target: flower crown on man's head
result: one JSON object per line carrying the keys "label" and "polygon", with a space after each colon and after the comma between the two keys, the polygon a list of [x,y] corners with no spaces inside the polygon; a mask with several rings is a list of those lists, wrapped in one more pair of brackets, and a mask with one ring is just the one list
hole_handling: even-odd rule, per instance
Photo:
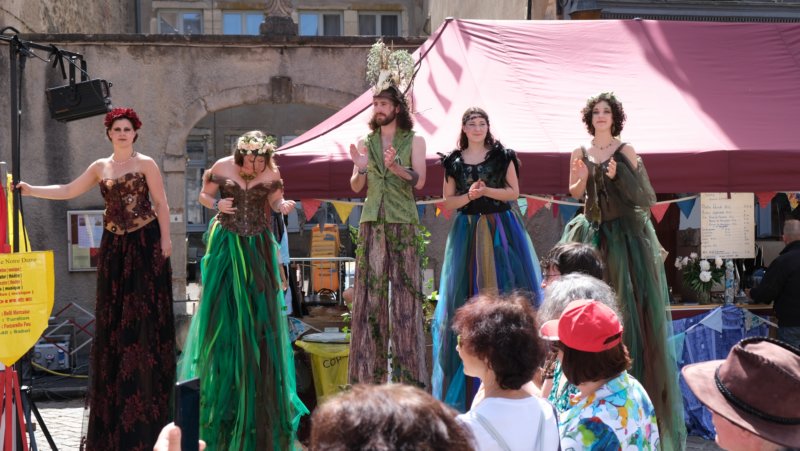
{"label": "flower crown on man's head", "polygon": [[273,154],[275,150],[275,145],[276,141],[274,137],[270,136],[263,136],[261,137],[249,135],[238,137],[237,144],[237,150],[240,154],[247,155],[269,156]]}
{"label": "flower crown on man's head", "polygon": [[116,120],[121,119],[128,119],[131,123],[135,131],[141,128],[142,124],[137,114],[133,109],[129,108],[114,108],[105,115],[104,124],[107,129],[111,127]]}
{"label": "flower crown on man's head", "polygon": [[399,50],[393,51],[389,48],[380,39],[372,46],[368,55],[367,62],[366,81],[373,86],[373,94],[377,95],[393,86],[402,94],[407,90],[412,81],[414,73],[414,58],[405,50]]}

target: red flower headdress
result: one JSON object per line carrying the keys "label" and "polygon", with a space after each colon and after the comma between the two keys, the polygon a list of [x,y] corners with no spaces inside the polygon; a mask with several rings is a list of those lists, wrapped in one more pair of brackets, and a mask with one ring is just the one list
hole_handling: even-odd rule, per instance
{"label": "red flower headdress", "polygon": [[114,121],[124,118],[129,120],[132,124],[135,131],[141,128],[142,124],[137,114],[133,109],[129,108],[115,108],[106,114],[104,121],[105,126],[107,129],[111,127]]}

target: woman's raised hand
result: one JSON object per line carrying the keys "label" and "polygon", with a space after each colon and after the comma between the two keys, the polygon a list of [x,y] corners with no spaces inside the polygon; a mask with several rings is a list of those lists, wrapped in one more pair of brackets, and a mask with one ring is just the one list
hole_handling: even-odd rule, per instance
{"label": "woman's raised hand", "polygon": [[581,158],[575,158],[572,160],[571,171],[573,175],[573,179],[577,180],[578,179],[587,180],[588,176],[588,168]]}
{"label": "woman's raised hand", "polygon": [[610,179],[614,179],[616,175],[617,169],[617,164],[616,160],[612,157],[608,162],[606,174],[609,178]]}
{"label": "woman's raised hand", "polygon": [[280,205],[279,208],[281,214],[286,215],[290,214],[295,208],[296,203],[292,200],[283,200]]}

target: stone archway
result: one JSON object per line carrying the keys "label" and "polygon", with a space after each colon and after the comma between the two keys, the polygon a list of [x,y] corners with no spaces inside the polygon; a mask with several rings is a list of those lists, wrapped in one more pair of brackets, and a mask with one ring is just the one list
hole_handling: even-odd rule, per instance
{"label": "stone archway", "polygon": [[271,105],[278,107],[303,106],[319,109],[325,114],[311,123],[306,123],[303,128],[308,129],[353,100],[355,95],[320,86],[302,84],[292,85],[289,77],[272,77],[269,83],[241,86],[205,93],[187,102],[186,106],[180,109],[182,115],[174,118],[174,132],[168,135],[163,157],[162,168],[169,193],[170,207],[174,221],[171,228],[173,247],[173,279],[178,282],[176,296],[182,299],[186,298],[185,285],[187,278],[187,251],[186,202],[187,166],[186,143],[195,126],[210,115],[238,108]]}

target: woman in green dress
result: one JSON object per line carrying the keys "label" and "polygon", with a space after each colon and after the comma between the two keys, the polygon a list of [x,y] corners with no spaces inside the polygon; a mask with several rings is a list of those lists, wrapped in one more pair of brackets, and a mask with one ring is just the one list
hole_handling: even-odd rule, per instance
{"label": "woman in green dress", "polygon": [[[293,450],[300,416],[308,412],[296,394],[293,354],[288,336],[278,259],[278,246],[270,229],[270,210],[287,214],[294,208],[294,202],[283,199],[283,184],[273,157],[275,147],[271,139],[259,131],[251,131],[238,138],[232,155],[218,160],[206,174],[199,200],[202,205],[218,211],[207,232],[207,250],[201,264],[203,291],[199,309],[192,322],[178,372],[182,379],[200,377],[201,387],[200,435],[211,450]],[[216,200],[217,191],[222,197]]]}
{"label": "woman in green dress", "polygon": [[573,150],[568,189],[573,197],[585,199],[584,213],[567,223],[561,242],[577,241],[594,244],[604,257],[608,282],[616,291],[624,318],[624,341],[634,360],[631,374],[642,383],[654,404],[660,427],[662,444],[665,450],[679,450],[684,448],[686,436],[682,397],[678,384],[676,359],[668,339],[672,332],[666,309],[668,302],[668,290],[660,245],[649,217],[650,207],[656,199],[644,165],[632,146],[619,140],[626,117],[621,102],[611,93],[604,93],[589,99],[581,114],[592,142]]}

